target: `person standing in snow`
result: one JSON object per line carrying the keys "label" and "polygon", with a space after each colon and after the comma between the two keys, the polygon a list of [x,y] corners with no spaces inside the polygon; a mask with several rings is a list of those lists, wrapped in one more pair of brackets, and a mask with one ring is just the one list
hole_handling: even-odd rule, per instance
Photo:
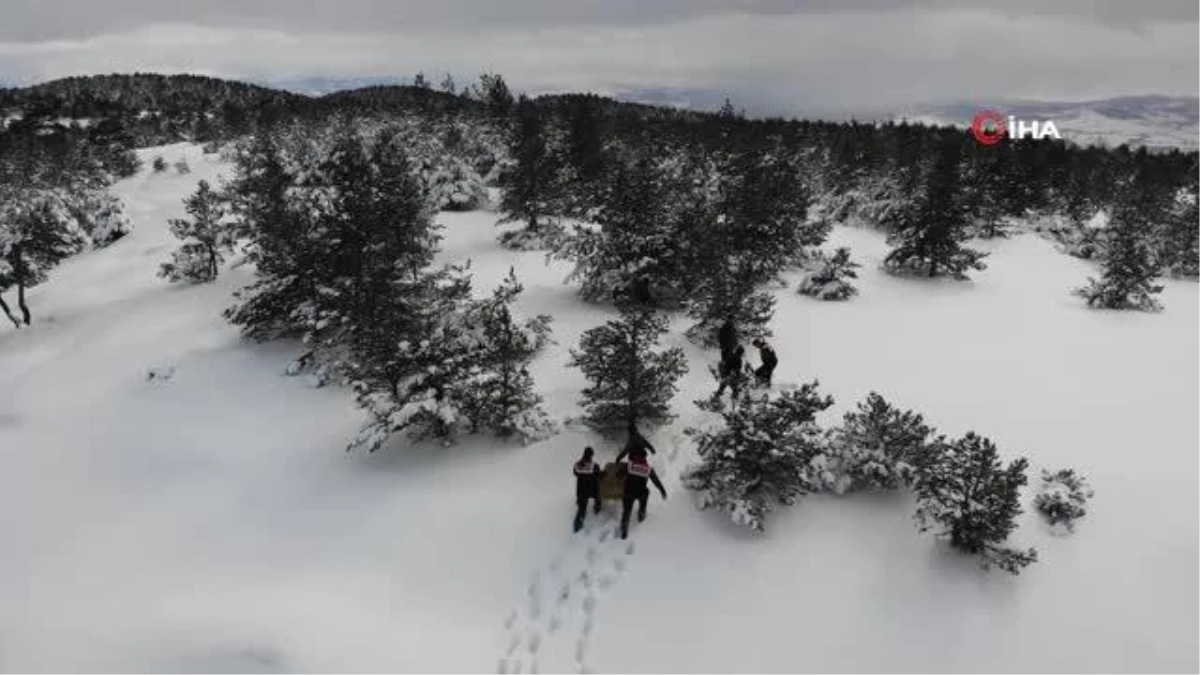
{"label": "person standing in snow", "polygon": [[630,520],[634,503],[638,504],[638,518],[639,522],[645,521],[649,495],[648,481],[653,483],[665,500],[667,496],[665,488],[654,470],[650,465],[647,456],[643,453],[636,458],[632,457],[627,469],[624,485],[620,535],[622,539],[627,539]]}
{"label": "person standing in snow", "polygon": [[733,353],[737,345],[738,341],[736,328],[731,319],[726,319],[719,329],[717,334],[718,342],[723,360]]}
{"label": "person standing in snow", "polygon": [[631,422],[627,426],[628,434],[628,439],[626,444],[622,450],[618,455],[615,461],[619,462],[628,455],[632,460],[638,457],[645,458],[647,451],[652,454],[656,454],[656,450],[638,430],[635,423]]}
{"label": "person standing in snow", "polygon": [[745,350],[741,345],[737,345],[729,354],[724,356],[719,367],[720,385],[713,399],[718,399],[722,394],[727,386],[731,388],[733,399],[737,399],[743,380],[744,358]]}
{"label": "person standing in snow", "polygon": [[778,364],[778,360],[774,349],[763,338],[759,337],[752,341],[753,346],[759,349],[761,364],[754,372],[759,385],[770,386],[773,372]]}
{"label": "person standing in snow", "polygon": [[578,532],[583,526],[589,500],[595,500],[594,512],[599,513],[601,509],[600,480],[602,471],[599,466],[594,460],[594,450],[590,446],[585,448],[581,457],[574,465],[574,473],[576,480],[576,497],[577,509],[574,521],[574,531]]}

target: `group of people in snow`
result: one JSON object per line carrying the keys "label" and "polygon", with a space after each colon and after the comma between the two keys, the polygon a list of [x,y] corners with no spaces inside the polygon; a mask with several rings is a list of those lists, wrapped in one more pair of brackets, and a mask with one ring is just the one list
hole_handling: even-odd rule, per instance
{"label": "group of people in snow", "polygon": [[[626,444],[615,460],[613,468],[622,476],[622,514],[620,524],[620,538],[628,538],[628,531],[634,505],[638,507],[637,515],[640,523],[646,518],[651,482],[666,500],[666,490],[657,474],[649,462],[649,454],[656,454],[655,449],[639,431],[633,422],[628,425],[629,436]],[[574,523],[574,532],[582,529],[590,500],[594,502],[594,512],[598,514],[601,509],[601,481],[605,472],[594,459],[594,449],[590,446],[585,448],[581,457],[574,465],[574,473],[576,480],[576,500],[577,508]],[[628,464],[620,463],[628,456]]]}
{"label": "group of people in snow", "polygon": [[718,370],[719,387],[713,399],[719,399],[727,387],[731,389],[734,399],[738,396],[749,375],[753,376],[759,386],[769,386],[775,369],[778,364],[778,359],[774,350],[764,338],[756,337],[750,343],[759,350],[760,366],[752,369],[745,361],[745,349],[739,342],[736,328],[731,320],[726,320],[718,330],[718,342],[721,352],[721,359]]}
{"label": "group of people in snow", "polygon": [[[659,477],[649,462],[649,455],[656,454],[656,450],[631,421],[628,426],[628,439],[609,470],[615,472],[613,478],[621,481],[622,514],[619,531],[621,539],[627,538],[634,506],[636,505],[638,521],[642,522],[646,517],[651,483],[666,500],[666,491]],[[775,351],[762,337],[755,337],[750,343],[759,350],[760,365],[753,369],[745,361],[745,349],[739,342],[736,327],[729,319],[718,330],[718,341],[721,352],[719,371],[720,385],[714,398],[718,399],[728,386],[736,400],[742,386],[752,375],[759,386],[769,386],[778,361]],[[602,481],[605,477],[605,469],[596,461],[594,448],[588,446],[574,464],[573,471],[576,481],[576,511],[573,525],[575,533],[582,530],[590,502],[594,513],[600,514],[602,506]],[[627,456],[628,464],[621,463]]]}

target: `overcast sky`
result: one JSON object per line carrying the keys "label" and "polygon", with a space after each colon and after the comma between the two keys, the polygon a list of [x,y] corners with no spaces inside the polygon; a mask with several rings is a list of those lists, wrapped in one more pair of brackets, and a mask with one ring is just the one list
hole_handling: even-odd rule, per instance
{"label": "overcast sky", "polygon": [[0,1],[0,82],[28,83],[65,75],[131,71],[190,72],[271,81],[308,77],[408,77],[420,69],[436,81],[447,71],[461,78],[487,69],[503,73],[514,87],[530,91],[574,89],[610,93],[643,89],[716,90],[752,106],[766,102],[811,111],[872,111],[916,103],[1012,97],[1066,100],[1141,93],[1198,95],[1198,0],[540,0],[11,0]]}

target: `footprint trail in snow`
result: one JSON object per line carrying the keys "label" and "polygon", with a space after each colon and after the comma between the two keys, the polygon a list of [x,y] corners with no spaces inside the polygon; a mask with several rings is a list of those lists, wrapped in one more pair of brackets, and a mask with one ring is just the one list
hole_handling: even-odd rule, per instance
{"label": "footprint trail in snow", "polygon": [[[596,627],[600,598],[614,588],[627,570],[629,560],[637,548],[633,538],[638,527],[636,520],[631,525],[630,539],[622,540],[619,536],[619,507],[609,503],[601,514],[590,514],[583,529],[564,543],[563,548],[540,569],[533,572],[522,601],[508,614],[503,623],[506,633],[505,650],[498,660],[497,671],[503,675],[522,673],[537,673],[542,666],[549,663],[548,672],[593,672],[589,657],[592,636]],[[660,470],[664,478],[672,474],[679,452],[680,437],[675,435],[663,456],[663,465]]]}

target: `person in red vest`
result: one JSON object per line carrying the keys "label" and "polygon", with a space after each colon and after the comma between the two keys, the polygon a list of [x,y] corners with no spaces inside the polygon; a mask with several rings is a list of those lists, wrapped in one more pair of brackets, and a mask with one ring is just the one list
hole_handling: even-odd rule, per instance
{"label": "person in red vest", "polygon": [[600,479],[602,472],[600,467],[594,460],[594,451],[592,447],[586,447],[581,457],[574,465],[574,474],[576,478],[576,497],[577,509],[574,521],[574,531],[577,532],[582,529],[589,500],[594,500],[594,512],[598,514],[601,510]]}
{"label": "person in red vest", "polygon": [[664,499],[668,498],[665,489],[657,474],[651,466],[645,453],[632,453],[624,482],[622,518],[620,528],[620,535],[622,539],[627,539],[630,519],[634,503],[638,503],[638,522],[645,521],[649,492],[647,481],[652,482]]}

